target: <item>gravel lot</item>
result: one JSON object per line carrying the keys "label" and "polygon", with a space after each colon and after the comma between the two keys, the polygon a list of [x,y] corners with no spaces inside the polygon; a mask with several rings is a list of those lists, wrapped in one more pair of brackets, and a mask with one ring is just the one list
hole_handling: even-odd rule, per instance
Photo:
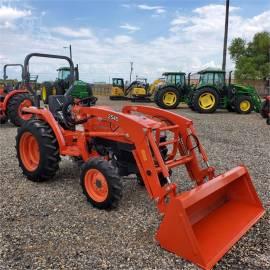
{"label": "gravel lot", "polygon": [[[24,178],[19,168],[14,147],[15,143],[16,128],[10,124],[1,126],[0,147],[1,155],[0,188],[0,269],[135,269],[198,269],[197,267],[160,248],[154,241],[154,234],[160,222],[160,217],[153,202],[151,202],[144,188],[138,185],[134,179],[128,178],[123,179],[124,189],[124,195],[118,209],[108,212],[94,209],[86,200],[82,192],[79,182],[79,168],[72,162],[66,158],[62,159],[61,167],[55,178],[45,183],[33,183]],[[219,172],[224,172],[242,163],[248,167],[256,189],[268,213],[223,257],[214,269],[270,269],[270,225],[269,214],[270,202],[269,198],[270,190],[270,130],[259,114],[253,113],[247,116],[239,115],[223,111],[210,115],[201,115],[193,112],[186,108],[181,108],[174,111],[193,120],[200,139],[207,151],[211,165],[217,167]],[[185,187],[188,183],[184,168],[174,172],[172,179]],[[125,102],[110,102],[104,97],[99,100],[99,104],[111,105],[118,110]]]}

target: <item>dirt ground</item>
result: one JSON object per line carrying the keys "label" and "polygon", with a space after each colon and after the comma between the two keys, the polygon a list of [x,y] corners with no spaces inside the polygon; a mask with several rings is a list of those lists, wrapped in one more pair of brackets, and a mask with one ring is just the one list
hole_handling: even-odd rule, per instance
{"label": "dirt ground", "polygon": [[[155,233],[161,220],[154,203],[149,198],[145,189],[137,184],[136,179],[132,177],[123,179],[123,191],[124,195],[117,209],[109,212],[95,209],[85,200],[79,181],[79,167],[67,158],[63,158],[58,172],[55,178],[48,182],[40,183],[34,183],[23,177],[16,158],[15,147],[15,137],[18,129],[10,124],[1,125],[0,134],[0,151],[1,156],[0,171],[0,269],[130,269],[198,269],[196,266],[160,248],[154,240]],[[224,172],[240,164],[245,164],[248,168],[254,184],[264,206],[267,210],[267,214],[220,260],[215,269],[249,269],[263,270],[270,269],[270,222],[269,217],[270,199],[270,130],[259,114],[240,115],[221,110],[214,114],[208,115],[203,115],[195,113],[183,106],[173,112],[180,114],[193,120],[199,139],[207,151],[211,165],[216,167],[219,173]],[[189,181],[183,167],[173,173],[172,180],[182,187],[186,187]],[[105,97],[100,97],[98,105],[109,105],[118,110],[129,102],[110,101]]]}

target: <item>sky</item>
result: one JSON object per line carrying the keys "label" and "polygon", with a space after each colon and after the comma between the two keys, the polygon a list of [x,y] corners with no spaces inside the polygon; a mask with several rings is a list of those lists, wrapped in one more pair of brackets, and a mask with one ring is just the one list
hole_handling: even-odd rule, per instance
{"label": "sky", "polygon": [[[7,63],[23,63],[25,56],[33,52],[68,55],[69,51],[66,47],[72,45],[74,63],[79,65],[81,79],[90,82],[108,82],[114,77],[129,78],[130,62],[134,63],[133,80],[136,76],[148,78],[150,82],[159,77],[166,71],[174,71],[195,72],[206,67],[221,67],[223,44],[225,8],[225,0],[128,0],[0,0],[0,76],[2,77],[2,66]],[[252,40],[255,33],[262,31],[270,31],[270,0],[231,0],[229,27],[229,44],[234,37],[241,37],[248,41]],[[56,68],[67,64],[61,60],[33,58],[30,64],[30,73],[39,75],[39,80],[53,80],[57,77]],[[19,69],[8,69],[10,79],[19,76]],[[234,64],[227,55],[227,69],[234,69]]]}

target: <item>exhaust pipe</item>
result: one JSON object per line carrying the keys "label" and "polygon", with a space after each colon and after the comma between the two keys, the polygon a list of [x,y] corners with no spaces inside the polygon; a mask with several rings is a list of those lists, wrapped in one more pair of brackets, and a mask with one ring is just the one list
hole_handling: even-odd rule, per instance
{"label": "exhaust pipe", "polygon": [[230,71],[229,74],[229,85],[231,85],[231,76],[233,71]]}
{"label": "exhaust pipe", "polygon": [[191,71],[189,74],[188,72],[188,86],[190,86],[191,75]]}

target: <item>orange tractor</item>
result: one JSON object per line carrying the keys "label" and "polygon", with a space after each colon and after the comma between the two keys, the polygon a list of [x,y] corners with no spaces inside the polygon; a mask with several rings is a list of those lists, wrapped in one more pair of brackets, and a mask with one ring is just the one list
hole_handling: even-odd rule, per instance
{"label": "orange tractor", "polygon": [[22,80],[23,78],[23,65],[19,64],[5,64],[3,72],[4,76],[3,77],[3,87],[0,88],[0,124],[6,123],[9,119],[14,125],[19,126],[23,124],[23,123],[31,118],[31,115],[22,113],[22,108],[25,107],[32,106],[34,103],[31,96],[28,91],[24,87],[23,82],[20,83],[16,83],[16,85],[10,85],[6,83],[8,77],[6,74],[7,67],[13,67],[18,66],[22,68]]}
{"label": "orange tractor", "polygon": [[[124,106],[121,112],[117,112],[106,106],[95,106],[96,98],[92,96],[82,99],[72,97],[72,86],[64,96],[50,96],[49,109],[36,107],[23,108],[24,112],[36,116],[17,131],[16,146],[19,163],[24,175],[30,180],[38,182],[51,179],[59,168],[60,156],[69,156],[83,161],[80,177],[83,191],[90,203],[95,207],[102,209],[110,209],[116,207],[122,195],[121,177],[136,173],[144,184],[149,195],[156,203],[158,210],[163,216],[163,220],[156,234],[156,239],[161,247],[182,257],[198,265],[204,269],[211,269],[217,262],[263,215],[265,211],[257,195],[248,172],[244,166],[240,166],[220,175],[215,175],[215,168],[209,165],[206,153],[197,136],[191,120],[168,111],[148,106]],[[194,182],[195,188],[179,194],[176,184],[172,182],[171,173],[179,166],[185,167],[190,178]],[[26,58],[25,69],[29,65]]]}

